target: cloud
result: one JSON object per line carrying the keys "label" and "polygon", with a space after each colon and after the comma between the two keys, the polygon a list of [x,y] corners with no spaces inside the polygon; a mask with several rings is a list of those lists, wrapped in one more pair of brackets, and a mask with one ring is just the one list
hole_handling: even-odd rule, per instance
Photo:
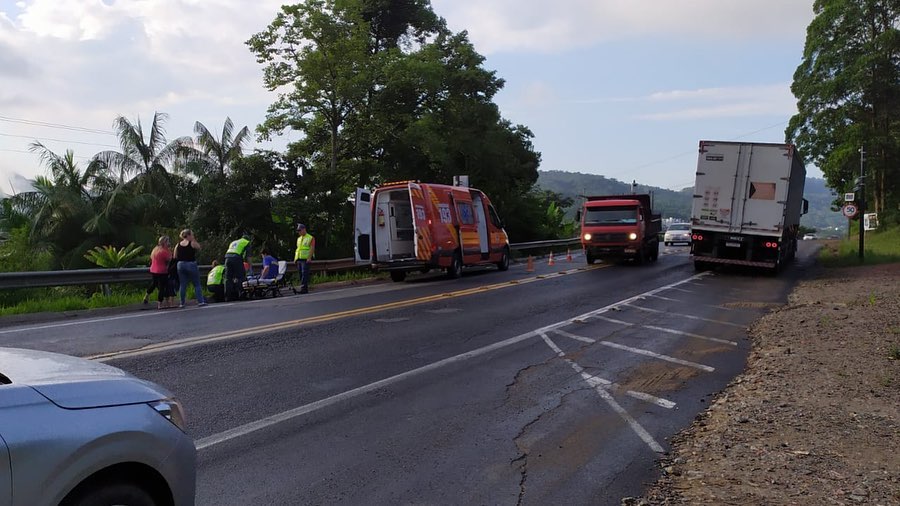
{"label": "cloud", "polygon": [[451,29],[458,30],[467,29],[477,48],[485,54],[525,50],[552,53],[593,45],[606,41],[664,36],[694,39],[724,39],[740,41],[763,37],[777,40],[796,37],[797,26],[806,26],[813,17],[812,0],[758,0],[754,2],[742,2],[715,0],[669,0],[652,2],[629,0],[560,0],[551,4],[543,0],[433,0],[434,10],[447,19]]}
{"label": "cloud", "polygon": [[727,118],[757,116],[782,116],[796,112],[796,100],[790,90],[790,84],[784,83],[767,85],[707,88],[692,90],[676,90],[656,92],[644,97],[642,101],[646,104],[654,107],[670,105],[676,106],[662,111],[658,110],[636,115],[635,119],[657,121],[690,120],[709,118]]}

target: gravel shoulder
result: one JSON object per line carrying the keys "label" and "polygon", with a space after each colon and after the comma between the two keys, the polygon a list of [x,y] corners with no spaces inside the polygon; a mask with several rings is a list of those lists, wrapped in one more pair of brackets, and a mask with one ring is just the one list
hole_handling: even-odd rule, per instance
{"label": "gravel shoulder", "polygon": [[623,499],[623,504],[662,505],[686,504],[747,505],[770,504],[826,505],[831,504],[900,505],[900,297],[900,263],[844,269],[820,269],[797,285],[787,304],[763,317],[751,328],[752,349],[745,372],[732,381],[690,427],[672,439],[672,450],[660,463],[663,475],[642,498]]}

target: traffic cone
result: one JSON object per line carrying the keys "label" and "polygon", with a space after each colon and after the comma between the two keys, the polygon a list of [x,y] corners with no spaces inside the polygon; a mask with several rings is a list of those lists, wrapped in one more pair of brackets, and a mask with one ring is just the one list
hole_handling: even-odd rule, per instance
{"label": "traffic cone", "polygon": [[566,258],[567,262],[571,263],[573,260],[573,258],[570,249],[567,249],[567,254]]}
{"label": "traffic cone", "polygon": [[534,267],[534,263],[533,258],[530,254],[528,257],[526,268],[526,272],[534,272],[535,268]]}
{"label": "traffic cone", "polygon": [[555,262],[553,258],[553,255],[552,250],[549,255],[548,266],[554,266],[555,264]]}

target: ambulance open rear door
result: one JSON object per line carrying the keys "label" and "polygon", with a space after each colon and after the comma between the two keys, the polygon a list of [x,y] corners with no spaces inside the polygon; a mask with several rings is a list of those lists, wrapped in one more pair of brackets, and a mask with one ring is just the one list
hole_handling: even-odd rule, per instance
{"label": "ambulance open rear door", "polygon": [[371,263],[372,223],[372,216],[371,193],[368,189],[362,188],[356,188],[354,223],[355,239],[354,246],[356,263],[361,264],[366,264]]}

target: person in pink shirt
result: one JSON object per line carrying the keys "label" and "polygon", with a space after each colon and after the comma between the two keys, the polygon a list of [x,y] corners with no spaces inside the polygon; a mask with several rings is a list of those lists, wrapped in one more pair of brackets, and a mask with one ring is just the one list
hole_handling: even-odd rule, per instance
{"label": "person in pink shirt", "polygon": [[169,288],[169,277],[168,266],[172,256],[170,240],[168,236],[161,236],[156,247],[152,251],[150,257],[151,261],[150,272],[153,278],[154,285],[158,292],[157,298],[158,302],[157,309],[161,309],[172,306],[174,302],[174,294],[171,294]]}

